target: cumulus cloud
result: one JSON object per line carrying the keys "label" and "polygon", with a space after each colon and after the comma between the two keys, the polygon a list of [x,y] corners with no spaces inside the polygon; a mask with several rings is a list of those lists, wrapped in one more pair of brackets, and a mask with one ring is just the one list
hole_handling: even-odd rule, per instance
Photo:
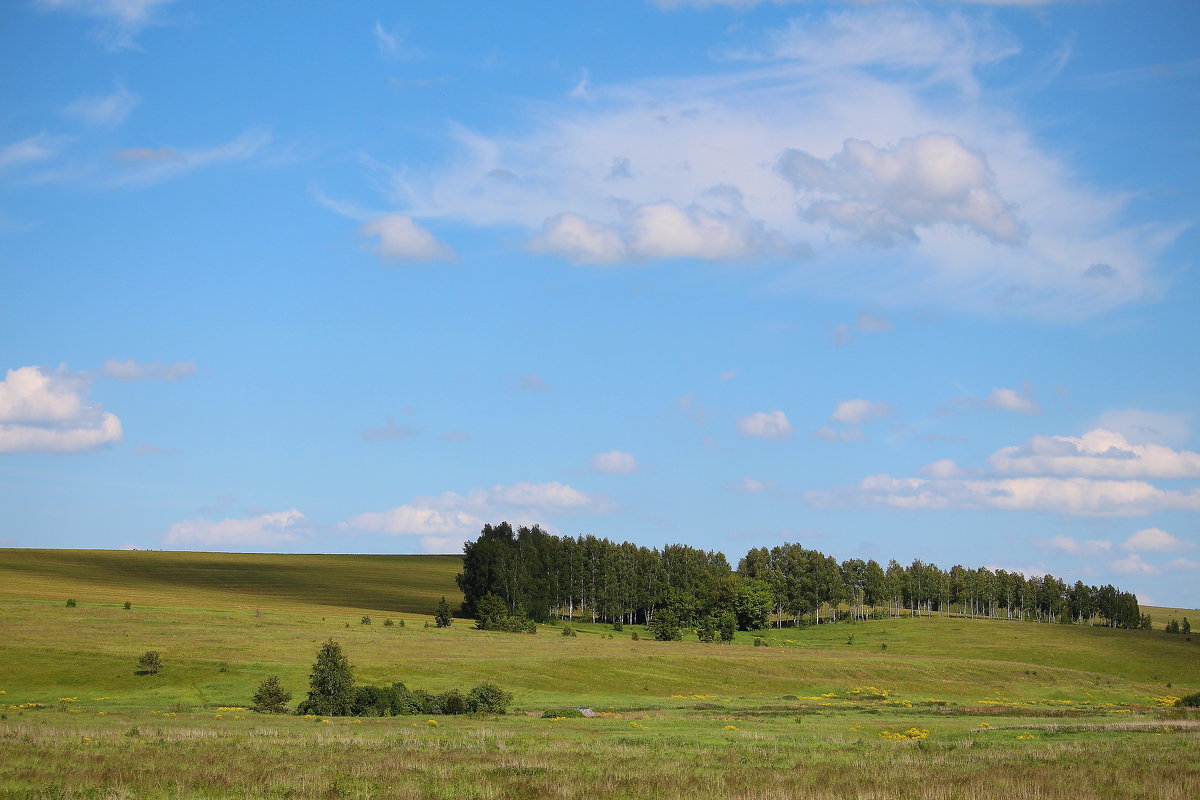
{"label": "cumulus cloud", "polygon": [[120,84],[114,92],[106,95],[84,97],[63,108],[63,114],[95,127],[112,128],[119,126],[140,103],[140,97]]}
{"label": "cumulus cloud", "polygon": [[629,452],[618,450],[614,450],[595,454],[590,461],[590,469],[594,472],[624,475],[631,474],[638,471],[639,467],[634,456]]}
{"label": "cumulus cloud", "polygon": [[805,493],[806,500],[815,507],[842,508],[860,507],[916,510],[953,509],[985,509],[1015,511],[1037,511],[1078,516],[1140,516],[1163,510],[1200,511],[1200,490],[1165,490],[1142,481],[1044,477],[963,480],[954,479],[894,478],[885,473],[864,478],[859,485]]}
{"label": "cumulus cloud", "polygon": [[1121,559],[1112,561],[1110,565],[1112,569],[1120,574],[1127,575],[1133,575],[1150,576],[1159,574],[1161,569],[1145,561],[1136,553],[1133,553]]}
{"label": "cumulus cloud", "polygon": [[228,518],[217,521],[201,518],[172,524],[163,536],[163,544],[170,547],[194,546],[204,548],[236,549],[259,548],[271,549],[300,540],[305,532],[305,516],[295,509],[286,511],[267,513],[248,518]]}
{"label": "cumulus cloud", "polygon": [[0,452],[77,452],[119,442],[123,434],[120,420],[97,404],[88,403],[86,396],[89,388],[86,377],[61,370],[54,373],[33,365],[7,371],[5,380],[0,383]]}
{"label": "cumulus cloud", "polygon": [[1006,245],[1023,243],[1027,233],[1006,201],[999,195],[985,158],[967,148],[956,136],[929,132],[913,139],[903,139],[893,148],[877,148],[865,141],[847,139],[840,152],[825,161],[799,150],[786,150],[777,162],[780,173],[802,196],[803,213],[810,219],[823,220],[874,244],[891,245],[899,239],[917,241],[917,229],[942,224],[960,226]]}
{"label": "cumulus cloud", "polygon": [[1140,552],[1179,552],[1193,549],[1197,546],[1192,542],[1180,539],[1156,527],[1138,530],[1122,543],[1121,547],[1127,551]]}
{"label": "cumulus cloud", "polygon": [[36,5],[49,10],[65,10],[96,19],[101,23],[95,32],[98,39],[110,49],[117,50],[137,47],[134,38],[143,29],[159,21],[159,11],[175,0],[36,0]]}
{"label": "cumulus cloud", "polygon": [[1045,539],[1037,539],[1033,541],[1034,545],[1043,549],[1074,555],[1095,555],[1109,553],[1112,547],[1111,542],[1100,540],[1079,540],[1063,535],[1058,535]]}
{"label": "cumulus cloud", "polygon": [[484,523],[505,520],[518,524],[546,523],[548,519],[561,515],[602,512],[608,510],[607,504],[601,499],[559,482],[534,483],[520,482],[508,485],[496,485],[489,489],[472,489],[465,493],[447,492],[441,495],[417,497],[407,504],[380,512],[370,512],[354,516],[339,525],[341,529],[393,535],[408,535],[428,538],[422,546],[439,548],[436,552],[459,548],[463,541],[477,533]]}
{"label": "cumulus cloud", "polygon": [[1185,442],[1190,436],[1189,416],[1184,414],[1150,411],[1142,409],[1114,409],[1104,412],[1095,422],[1093,427],[1120,433],[1130,443],[1139,444],[1179,445]]}
{"label": "cumulus cloud", "polygon": [[681,209],[671,201],[641,205],[630,211],[623,226],[602,224],[573,213],[558,214],[546,220],[540,232],[529,241],[527,248],[534,252],[557,255],[578,264],[609,264],[648,260],[689,258],[714,261],[743,261],[796,252],[779,233],[766,230],[760,221],[738,218],[697,206]]}
{"label": "cumulus cloud", "polygon": [[1036,436],[1021,446],[1001,448],[989,458],[989,464],[998,472],[1008,474],[1076,475],[1091,477],[1124,478],[1200,478],[1200,453],[1174,449],[1157,444],[1132,445],[1120,433],[1095,428],[1079,437],[1061,436]]}
{"label": "cumulus cloud", "polygon": [[1028,393],[1006,388],[997,388],[992,391],[986,400],[986,405],[991,409],[1028,414],[1039,414],[1041,410],[1037,403],[1030,398]]}
{"label": "cumulus cloud", "polygon": [[786,415],[783,411],[777,409],[767,412],[757,412],[737,419],[736,426],[740,433],[746,436],[774,440],[786,438],[793,434],[793,429]]}
{"label": "cumulus cloud", "polygon": [[[1123,219],[1130,194],[1087,186],[1059,156],[1042,148],[1019,114],[979,92],[974,72],[1019,50],[997,23],[926,9],[876,7],[816,13],[768,38],[765,46],[733,55],[713,74],[605,85],[590,81],[586,97],[529,105],[518,135],[451,128],[452,152],[442,166],[374,164],[391,204],[415,220],[454,218],[465,224],[531,232],[530,249],[593,265],[688,257],[735,261],[811,250],[811,258],[779,275],[774,287],[879,306],[936,305],[996,316],[1017,314],[1068,320],[1092,315],[1155,290],[1154,263],[1181,230],[1174,224],[1134,224]],[[910,242],[883,257],[860,241],[866,234]],[[1114,276],[1100,281],[1083,273],[1094,262],[1113,266]],[[796,214],[797,201],[813,213]]]}
{"label": "cumulus cloud", "polygon": [[123,360],[109,359],[101,368],[100,373],[106,377],[124,381],[136,381],[155,380],[172,381],[195,374],[197,369],[195,363],[190,361],[170,363],[158,362],[137,362],[133,360]]}
{"label": "cumulus cloud", "polygon": [[865,399],[858,398],[839,402],[828,421],[850,425],[861,425],[872,419],[884,417],[891,413],[891,409],[886,403],[869,401]]}
{"label": "cumulus cloud", "polygon": [[379,256],[388,261],[409,263],[422,262],[451,261],[456,257],[453,249],[441,242],[428,230],[402,214],[389,214],[365,223],[360,229],[363,235],[369,237],[378,237],[378,243],[375,249]]}

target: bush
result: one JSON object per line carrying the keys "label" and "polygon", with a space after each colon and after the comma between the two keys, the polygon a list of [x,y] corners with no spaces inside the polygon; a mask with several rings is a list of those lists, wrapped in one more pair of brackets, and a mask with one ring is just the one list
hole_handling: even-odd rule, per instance
{"label": "bush", "polygon": [[522,610],[512,614],[502,599],[493,594],[489,593],[482,598],[477,605],[477,615],[476,628],[486,630],[536,634],[536,623],[525,615]]}
{"label": "bush", "polygon": [[444,596],[439,601],[435,614],[435,623],[436,627],[441,628],[451,627],[452,619],[449,606]]}
{"label": "bush", "polygon": [[361,625],[368,626],[372,624],[372,621],[369,615],[362,615],[360,622]]}
{"label": "bush", "polygon": [[566,637],[573,637],[577,636],[577,633],[573,627],[569,625],[564,625],[561,630],[561,636]]}
{"label": "bush", "polygon": [[555,708],[544,711],[542,715],[542,719],[561,718],[581,718],[585,715],[577,708]]}
{"label": "bush", "polygon": [[458,689],[450,689],[439,696],[439,702],[443,714],[456,715],[465,714],[467,710],[467,706],[466,699]]}
{"label": "bush", "polygon": [[676,614],[671,609],[663,609],[658,612],[648,626],[656,641],[682,641],[682,626]]}
{"label": "bush", "polygon": [[755,647],[766,647],[770,645],[768,643],[763,637],[759,636],[754,638],[754,643],[753,641]]}
{"label": "bush", "polygon": [[617,632],[623,631],[623,624],[621,620],[617,620],[612,623],[612,629]]}
{"label": "bush", "polygon": [[466,699],[466,705],[468,713],[493,714],[504,714],[513,698],[512,694],[504,691],[494,684],[486,682],[478,685],[469,692]]}
{"label": "bush", "polygon": [[640,639],[638,631],[635,630],[631,632],[631,640],[636,641]]}
{"label": "bush", "polygon": [[394,621],[390,618],[386,618],[383,624],[386,627],[390,627],[394,626]]}
{"label": "bush", "polygon": [[352,668],[337,642],[330,639],[319,648],[310,676],[310,686],[306,699],[301,702],[297,710],[301,714],[315,714],[327,716],[343,716],[351,713],[355,698],[353,683]]}
{"label": "bush", "polygon": [[1188,707],[1195,708],[1200,707],[1200,692],[1198,692],[1182,697],[1173,704],[1178,707]]}
{"label": "bush", "polygon": [[159,651],[147,651],[140,656],[137,662],[138,670],[137,674],[155,675],[162,669],[163,663]]}
{"label": "bush", "polygon": [[270,675],[260,683],[252,698],[252,710],[261,713],[287,713],[286,704],[290,702],[292,694],[283,689],[277,676]]}
{"label": "bush", "polygon": [[131,602],[129,601],[125,601],[123,605],[124,610],[131,610],[132,606]]}
{"label": "bush", "polygon": [[731,612],[726,612],[719,618],[717,626],[720,638],[723,643],[731,643],[734,639],[737,627],[737,620],[735,615]]}
{"label": "bush", "polygon": [[696,632],[699,641],[703,643],[712,643],[717,639],[718,633],[714,622],[711,618],[707,617],[702,620],[699,628]]}
{"label": "bush", "polygon": [[77,606],[76,600],[72,598],[67,598],[65,605],[66,607],[73,608]]}

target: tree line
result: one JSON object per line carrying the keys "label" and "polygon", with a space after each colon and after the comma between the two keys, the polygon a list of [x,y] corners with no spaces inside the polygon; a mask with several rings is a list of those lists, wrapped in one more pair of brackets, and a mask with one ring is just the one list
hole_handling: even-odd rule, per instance
{"label": "tree line", "polygon": [[1136,596],[1111,585],[1070,584],[1049,574],[1038,577],[997,569],[956,565],[948,569],[916,559],[906,567],[891,559],[886,567],[874,560],[850,559],[841,562],[818,551],[792,543],[749,550],[734,571],[723,553],[674,544],[653,548],[589,536],[553,536],[536,525],[515,528],[506,522],[484,526],[478,538],[464,544],[463,569],[456,580],[464,596],[462,615],[477,618],[481,609],[491,613],[489,594],[503,602],[511,614],[533,620],[570,619],[649,625],[663,615],[682,624],[716,627],[716,620],[734,618],[739,629],[749,630],[891,616],[958,615],[979,618],[1089,624],[1123,628],[1144,627]]}

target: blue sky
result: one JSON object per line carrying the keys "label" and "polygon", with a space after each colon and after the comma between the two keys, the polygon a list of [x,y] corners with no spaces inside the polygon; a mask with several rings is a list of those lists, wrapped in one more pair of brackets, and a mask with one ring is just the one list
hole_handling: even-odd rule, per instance
{"label": "blue sky", "polygon": [[333,552],[453,552],[484,523],[503,519],[652,545],[679,541],[740,557],[748,548],[795,540],[833,555],[985,565],[1119,585],[1156,604],[1200,606],[1200,477],[1197,248],[1200,9],[1194,2],[741,2],[233,4],[187,0],[36,0],[0,10],[0,542],[5,546]]}

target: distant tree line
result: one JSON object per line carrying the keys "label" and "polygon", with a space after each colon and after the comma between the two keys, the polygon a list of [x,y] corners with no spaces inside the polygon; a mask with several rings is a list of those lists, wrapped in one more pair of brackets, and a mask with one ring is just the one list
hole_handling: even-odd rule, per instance
{"label": "distant tree line", "polygon": [[674,544],[652,548],[588,536],[576,537],[551,535],[538,526],[513,528],[508,522],[484,526],[477,540],[464,544],[463,569],[456,580],[465,597],[461,612],[467,617],[496,616],[495,596],[515,618],[542,621],[556,618],[651,625],[656,621],[718,630],[732,619],[741,630],[907,615],[953,614],[979,618],[1091,624],[1136,629],[1142,622],[1136,596],[1110,585],[1069,584],[1051,575],[1027,577],[1018,572],[954,566],[947,570],[917,559],[905,567],[892,559],[885,568],[874,560],[850,559],[842,562],[796,543],[750,550],[733,571],[723,553]]}

